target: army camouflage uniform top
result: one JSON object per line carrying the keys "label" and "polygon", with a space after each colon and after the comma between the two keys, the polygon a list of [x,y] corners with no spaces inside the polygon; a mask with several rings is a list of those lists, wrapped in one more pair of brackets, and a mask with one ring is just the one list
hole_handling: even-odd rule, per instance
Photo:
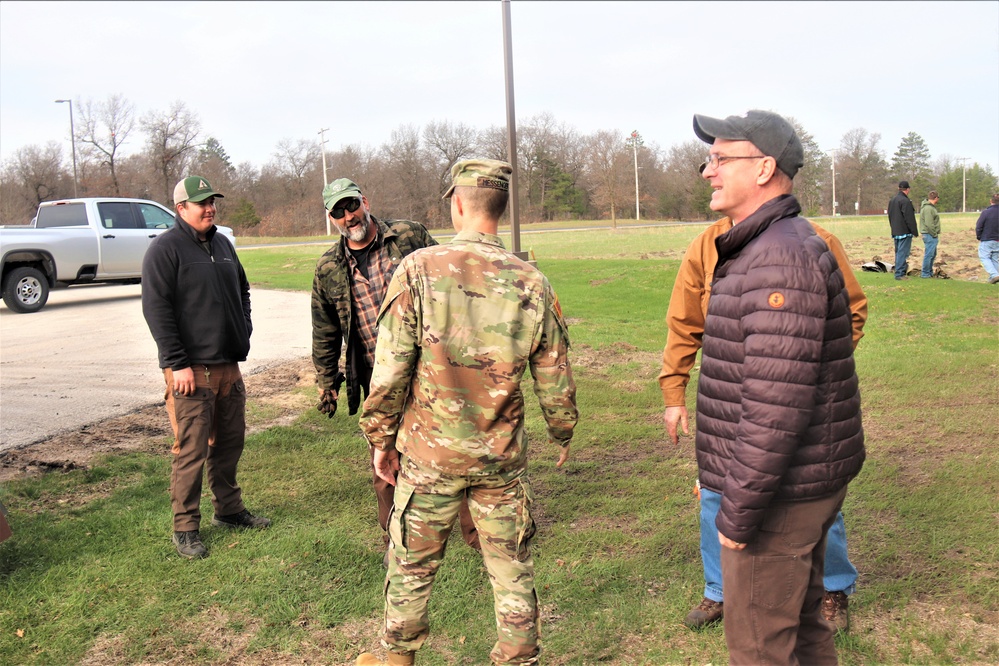
{"label": "army camouflage uniform top", "polygon": [[[381,302],[353,304],[351,262],[347,255],[345,239],[341,239],[322,256],[317,264],[312,291],[313,357],[319,389],[332,389],[339,368],[342,345],[346,341],[345,368],[349,413],[356,414],[361,401],[361,390],[354,346],[359,340],[356,321],[356,307],[380,309]],[[371,215],[372,222],[377,226],[378,232],[374,240],[375,248],[387,253],[389,271],[382,282],[386,284],[402,258],[420,248],[438,245],[422,224],[404,220],[381,222]],[[372,255],[371,268],[380,263]]]}
{"label": "army camouflage uniform top", "polygon": [[421,250],[405,258],[391,281],[382,308],[371,392],[360,421],[371,445],[383,450],[394,448],[417,465],[451,475],[486,476],[526,467],[526,433],[524,427],[524,398],[519,384],[526,367],[530,367],[550,438],[562,447],[569,444],[577,418],[575,387],[567,357],[569,338],[556,296],[543,273],[506,251],[497,235],[465,231],[443,246]]}

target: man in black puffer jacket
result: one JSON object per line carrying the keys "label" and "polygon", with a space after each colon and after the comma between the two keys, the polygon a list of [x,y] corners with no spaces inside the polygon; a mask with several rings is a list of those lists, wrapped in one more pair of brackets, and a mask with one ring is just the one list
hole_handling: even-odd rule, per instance
{"label": "man in black puffer jacket", "polygon": [[726,594],[724,625],[731,663],[820,664],[837,662],[832,631],[820,618],[826,534],[844,500],[848,482],[859,473],[865,457],[858,385],[853,359],[849,299],[837,260],[806,219],[799,217],[800,206],[791,194],[793,177],[803,163],[803,148],[791,124],[772,112],[754,111],[722,120],[694,115],[696,136],[713,146],[701,173],[712,185],[711,209],[731,217],[734,227],[716,239],[719,258],[705,325],[697,405],[696,447],[701,485],[723,495],[716,523],[722,548],[723,586]]}

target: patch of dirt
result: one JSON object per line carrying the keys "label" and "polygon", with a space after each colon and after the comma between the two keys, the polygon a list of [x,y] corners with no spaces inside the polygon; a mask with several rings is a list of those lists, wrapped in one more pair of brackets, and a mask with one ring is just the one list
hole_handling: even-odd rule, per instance
{"label": "patch of dirt", "polygon": [[[975,237],[973,228],[949,232],[944,228],[941,234],[934,267],[935,271],[940,271],[951,279],[987,283],[987,276],[978,258],[978,242]],[[894,250],[886,228],[886,237],[870,237],[844,242],[844,247],[855,271],[859,272],[862,264],[876,260],[882,261],[890,265],[894,263]],[[908,275],[919,275],[924,255],[924,248],[921,237],[913,239],[911,252],[908,261],[910,270]],[[836,230],[832,224],[825,228]]]}
{"label": "patch of dirt", "polygon": [[[141,452],[168,455],[173,434],[165,410],[161,402],[124,415],[89,424],[75,431],[59,434],[29,446],[0,453],[0,482],[57,471],[68,471],[88,468],[95,456],[126,452]],[[287,425],[299,417],[314,401],[314,392],[303,390],[315,384],[315,371],[310,359],[306,357],[272,366],[244,377],[250,406],[256,405],[257,409],[248,409],[247,433],[251,434],[278,425]],[[255,412],[266,416],[251,416]]]}

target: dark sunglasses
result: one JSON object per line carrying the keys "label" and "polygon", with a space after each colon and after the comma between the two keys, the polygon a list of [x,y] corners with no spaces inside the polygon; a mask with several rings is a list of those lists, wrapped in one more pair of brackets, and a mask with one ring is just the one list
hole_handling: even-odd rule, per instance
{"label": "dark sunglasses", "polygon": [[344,218],[346,212],[355,213],[361,205],[361,200],[356,198],[350,198],[342,207],[334,207],[329,213],[332,218],[338,220]]}

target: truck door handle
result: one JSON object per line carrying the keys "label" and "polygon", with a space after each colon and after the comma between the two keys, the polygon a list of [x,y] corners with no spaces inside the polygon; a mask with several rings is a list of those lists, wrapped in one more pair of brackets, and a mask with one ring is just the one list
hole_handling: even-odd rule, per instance
{"label": "truck door handle", "polygon": [[157,236],[157,234],[151,234],[147,237],[150,238],[156,238]]}
{"label": "truck door handle", "polygon": [[110,234],[102,236],[105,239],[114,239],[115,237],[115,235]]}

